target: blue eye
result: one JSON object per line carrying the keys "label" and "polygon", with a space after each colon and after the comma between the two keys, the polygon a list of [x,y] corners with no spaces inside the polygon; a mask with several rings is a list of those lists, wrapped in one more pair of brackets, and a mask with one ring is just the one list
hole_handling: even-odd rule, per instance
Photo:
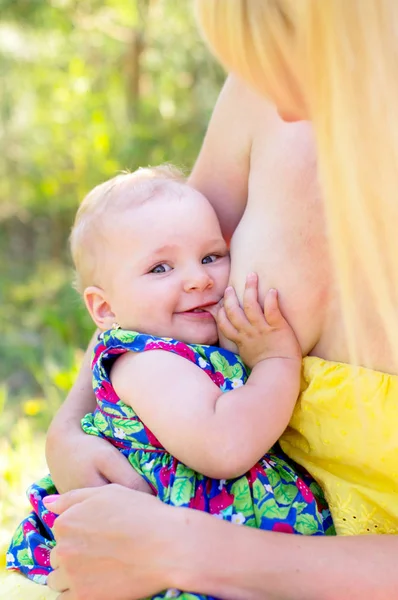
{"label": "blue eye", "polygon": [[215,262],[219,257],[216,255],[206,255],[202,260],[202,264],[209,264]]}
{"label": "blue eye", "polygon": [[158,265],[156,265],[152,270],[151,268],[150,273],[159,274],[165,273],[173,269],[167,263],[163,263]]}

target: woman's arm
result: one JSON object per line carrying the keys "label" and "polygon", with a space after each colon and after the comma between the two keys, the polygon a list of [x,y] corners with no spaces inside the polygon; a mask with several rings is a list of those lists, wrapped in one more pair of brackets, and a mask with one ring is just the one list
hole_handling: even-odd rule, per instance
{"label": "woman's arm", "polygon": [[[185,542],[188,553],[186,561],[176,572],[173,584],[177,587],[232,600],[332,600],[389,600],[397,596],[398,582],[398,573],[395,566],[398,547],[398,536],[319,537],[291,535],[261,531],[241,526],[236,526],[214,519],[203,513],[190,511],[178,533]],[[179,543],[176,535],[174,543]],[[189,542],[194,537],[195,543]]]}
{"label": "woman's arm", "polygon": [[189,179],[189,183],[207,197],[214,208],[220,221],[223,234],[226,239],[230,239],[244,212],[247,203],[251,145],[253,110],[256,103],[266,105],[266,101],[257,98],[255,94],[242,82],[234,76],[229,76],[220,94],[215,107],[198,157]]}
{"label": "woman's arm", "polygon": [[[234,526],[197,512],[190,512],[179,532],[184,540],[189,553],[186,563],[176,573],[173,584],[177,587],[232,600],[342,600],[389,600],[396,597],[398,586],[398,574],[395,567],[398,538],[393,536],[319,537],[290,535],[262,531],[240,526]],[[187,541],[194,538],[194,544]]]}
{"label": "woman's arm", "polygon": [[46,458],[53,479],[57,489],[61,492],[83,487],[103,485],[112,482],[149,492],[150,488],[146,483],[134,470],[122,454],[110,444],[104,440],[85,434],[82,430],[80,425],[81,417],[95,409],[95,398],[92,388],[92,375],[90,365],[93,348],[97,339],[97,333],[92,339],[86,353],[76,381],[67,398],[54,418],[47,434],[46,447]]}
{"label": "woman's arm", "polygon": [[[397,597],[398,579],[396,560],[398,549],[398,536],[323,537],[299,536],[267,532],[224,522],[199,511],[167,506],[155,498],[115,485],[103,488],[74,491],[55,499],[47,507],[62,516],[55,523],[56,548],[50,556],[55,570],[49,577],[49,586],[58,591],[67,591],[60,598],[84,597],[99,600],[122,600],[127,597],[133,600],[148,596],[167,588],[175,588],[232,600],[392,600]],[[80,548],[84,548],[84,561]]]}

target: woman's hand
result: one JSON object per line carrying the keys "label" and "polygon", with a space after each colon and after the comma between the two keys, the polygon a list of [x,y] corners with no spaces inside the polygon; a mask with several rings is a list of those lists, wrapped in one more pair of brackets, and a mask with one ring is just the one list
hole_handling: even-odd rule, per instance
{"label": "woman's hand", "polygon": [[47,439],[47,458],[52,478],[58,491],[63,493],[73,489],[102,486],[109,483],[117,483],[123,486],[152,494],[152,490],[142,477],[138,475],[126,458],[108,442],[98,437],[88,435],[81,430],[78,425],[70,423],[68,429],[65,425],[50,433]]}
{"label": "woman's hand", "polygon": [[184,551],[178,556],[177,532],[182,523],[181,509],[167,506],[155,498],[117,485],[110,485],[103,487],[72,491],[62,496],[50,496],[45,501],[47,508],[60,515],[53,526],[57,545],[51,554],[51,563],[55,570],[49,575],[48,586],[61,593],[59,599],[66,600],[90,599],[95,600],[133,600],[149,596],[173,586],[171,573],[177,570],[179,558],[183,559]]}
{"label": "woman's hand", "polygon": [[56,547],[51,553],[51,562],[55,570],[49,577],[48,585],[60,593],[59,600],[138,600],[168,588],[187,589],[193,592],[234,600],[326,600],[332,598],[356,600],[381,600],[395,598],[398,581],[394,563],[398,548],[397,536],[295,536],[258,530],[221,521],[199,511],[168,506],[153,497],[114,484],[98,488],[72,491],[49,503],[45,500],[47,507],[60,515],[55,524]]}

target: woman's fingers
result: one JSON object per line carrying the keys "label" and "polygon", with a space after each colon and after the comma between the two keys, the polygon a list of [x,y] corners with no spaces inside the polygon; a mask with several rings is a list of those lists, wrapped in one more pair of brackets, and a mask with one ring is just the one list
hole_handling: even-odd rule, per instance
{"label": "woman's fingers", "polygon": [[56,548],[54,548],[51,553],[51,563],[54,569],[48,576],[47,583],[48,587],[55,591],[60,592],[67,592],[69,587],[61,569],[54,567],[52,558],[56,551]]}
{"label": "woman's fingers", "polygon": [[109,449],[105,452],[103,452],[99,458],[99,465],[101,474],[108,482],[118,484],[133,489],[150,494],[154,493],[145,480],[134,470],[126,457],[118,450],[108,443]]}
{"label": "woman's fingers", "polygon": [[96,494],[97,492],[103,488],[99,487],[100,488],[88,488],[77,490],[73,490],[61,495],[51,495],[44,498],[43,502],[47,509],[57,514],[61,514],[74,505],[80,503]]}
{"label": "woman's fingers", "polygon": [[59,568],[58,553],[56,545],[51,551],[50,556],[50,562],[51,566],[54,570],[54,571]]}

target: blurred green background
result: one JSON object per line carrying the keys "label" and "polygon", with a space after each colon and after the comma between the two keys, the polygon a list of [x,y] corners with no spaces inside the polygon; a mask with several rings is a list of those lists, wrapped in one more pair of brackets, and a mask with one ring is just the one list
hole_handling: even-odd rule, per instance
{"label": "blurred green background", "polygon": [[31,480],[46,473],[43,449],[44,434],[53,415],[70,388],[93,328],[77,295],[71,287],[72,273],[68,250],[68,235],[78,203],[91,187],[122,170],[168,161],[190,170],[198,152],[212,108],[224,79],[224,74],[211,58],[196,29],[192,2],[182,0],[0,0],[0,141],[0,547],[6,545],[10,533],[26,510],[24,490]]}

